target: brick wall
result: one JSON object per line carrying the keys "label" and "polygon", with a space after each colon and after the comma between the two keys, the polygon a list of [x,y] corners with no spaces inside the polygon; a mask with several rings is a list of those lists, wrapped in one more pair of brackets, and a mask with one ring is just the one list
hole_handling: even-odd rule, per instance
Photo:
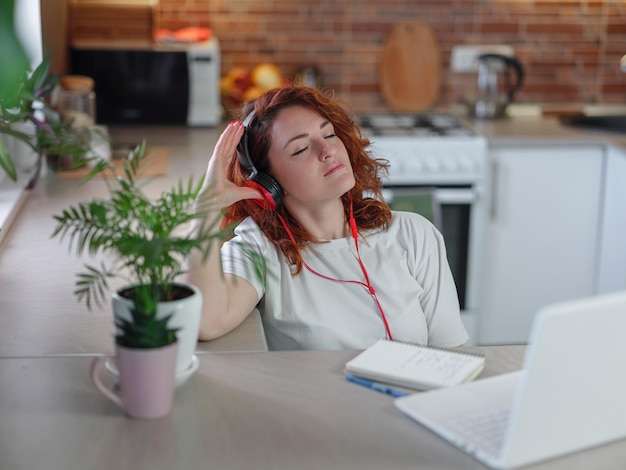
{"label": "brick wall", "polygon": [[511,44],[526,70],[526,80],[516,102],[585,103],[626,103],[626,75],[619,71],[619,60],[626,51],[626,0],[319,0],[315,3],[298,0],[160,0],[160,22],[162,27],[209,26],[220,40],[223,73],[235,66],[251,67],[260,62],[275,62],[285,75],[293,75],[302,65],[313,65],[319,68],[325,86],[333,89],[356,109],[366,111],[385,108],[377,84],[377,62],[386,32],[393,22],[410,19],[432,24],[441,47],[443,72],[442,92],[438,104],[444,106],[462,101],[463,95],[474,88],[473,74],[451,73],[449,65],[452,46],[459,44]]}

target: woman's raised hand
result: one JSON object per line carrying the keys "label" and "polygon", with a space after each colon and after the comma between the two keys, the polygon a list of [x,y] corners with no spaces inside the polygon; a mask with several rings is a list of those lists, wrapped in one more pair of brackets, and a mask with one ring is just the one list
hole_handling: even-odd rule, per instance
{"label": "woman's raised hand", "polygon": [[237,158],[237,146],[243,135],[244,131],[243,125],[238,121],[231,121],[220,136],[214,149],[212,157],[209,161],[202,192],[199,198],[209,196],[212,205],[216,206],[220,209],[243,199],[255,199],[262,198],[262,194],[258,190],[248,187],[241,187],[236,185],[227,179],[228,166],[233,158]]}

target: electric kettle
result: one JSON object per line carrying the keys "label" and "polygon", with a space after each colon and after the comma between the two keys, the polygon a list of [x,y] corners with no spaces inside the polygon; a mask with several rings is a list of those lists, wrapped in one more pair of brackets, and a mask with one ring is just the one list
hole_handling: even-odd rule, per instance
{"label": "electric kettle", "polygon": [[474,115],[479,118],[496,118],[504,115],[506,106],[512,102],[516,91],[521,87],[524,73],[521,63],[516,58],[498,54],[489,53],[478,56],[477,96],[472,104]]}

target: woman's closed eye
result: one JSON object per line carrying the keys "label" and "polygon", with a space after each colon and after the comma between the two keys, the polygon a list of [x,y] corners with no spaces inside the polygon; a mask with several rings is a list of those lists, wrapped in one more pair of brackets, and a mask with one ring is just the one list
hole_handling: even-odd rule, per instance
{"label": "woman's closed eye", "polygon": [[308,148],[308,146],[307,146],[292,153],[292,156],[296,156],[301,154],[305,152]]}
{"label": "woman's closed eye", "polygon": [[[305,146],[305,147],[299,149],[295,151],[290,155],[294,156],[300,155],[303,154],[308,148],[309,150],[309,146]],[[338,136],[334,133],[330,133],[326,135],[325,134],[324,139],[330,139],[335,138]]]}

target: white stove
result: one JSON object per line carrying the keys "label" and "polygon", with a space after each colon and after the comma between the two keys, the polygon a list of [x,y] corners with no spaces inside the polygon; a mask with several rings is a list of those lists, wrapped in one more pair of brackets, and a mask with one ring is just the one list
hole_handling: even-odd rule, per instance
{"label": "white stove", "polygon": [[449,114],[431,112],[424,114],[411,115],[403,114],[374,114],[361,116],[361,127],[372,143],[372,148],[375,157],[387,159],[390,163],[389,184],[400,185],[472,185],[483,178],[487,159],[487,140],[469,127],[459,119]]}
{"label": "white stove", "polygon": [[424,137],[431,137],[476,136],[477,134],[471,129],[463,124],[459,119],[452,115],[438,112],[432,112],[421,114],[372,114],[361,116],[361,125],[372,130],[374,135],[387,136],[404,136],[408,135]]}
{"label": "white stove", "polygon": [[481,288],[481,277],[480,266],[484,251],[485,230],[487,223],[487,139],[477,133],[458,118],[447,114],[433,112],[419,115],[396,114],[374,114],[361,116],[361,128],[371,142],[372,157],[388,160],[390,164],[389,175],[384,182],[384,196],[392,208],[413,210],[413,204],[426,187],[432,191],[440,205],[441,221],[439,228],[445,239],[448,259],[457,287],[463,320],[470,336],[470,346],[478,330],[478,316]]}

